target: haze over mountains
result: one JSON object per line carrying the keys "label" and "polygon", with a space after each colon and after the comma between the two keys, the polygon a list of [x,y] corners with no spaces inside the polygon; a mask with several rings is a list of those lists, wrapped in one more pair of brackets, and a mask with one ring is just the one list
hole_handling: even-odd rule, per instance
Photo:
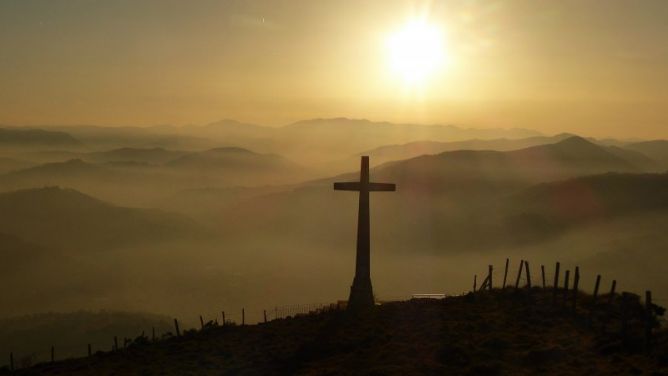
{"label": "haze over mountains", "polygon": [[[436,291],[455,293],[468,289],[475,266],[511,257],[550,263],[560,259],[565,266],[576,263],[597,273],[617,276],[620,284],[668,286],[668,280],[658,266],[667,261],[668,236],[660,227],[668,218],[668,153],[663,140],[632,141],[592,139],[564,133],[548,137],[529,130],[466,129],[452,126],[415,126],[339,118],[305,121],[277,128],[225,121],[200,126],[111,127],[61,126],[26,133],[19,127],[0,132],[0,170],[0,248],[4,261],[0,282],[15,287],[4,296],[10,304],[0,306],[0,317],[40,312],[108,309],[150,312],[183,317],[186,322],[196,321],[199,314],[217,314],[222,307],[236,313],[245,306],[250,321],[259,319],[258,312],[276,305],[334,301],[345,297],[354,259],[357,194],[332,190],[334,181],[357,181],[360,155],[370,155],[372,181],[397,183],[397,192],[372,194],[372,243],[374,286],[380,298]],[[668,289],[657,287],[656,296],[668,295]],[[25,140],[29,133],[38,140]]]}

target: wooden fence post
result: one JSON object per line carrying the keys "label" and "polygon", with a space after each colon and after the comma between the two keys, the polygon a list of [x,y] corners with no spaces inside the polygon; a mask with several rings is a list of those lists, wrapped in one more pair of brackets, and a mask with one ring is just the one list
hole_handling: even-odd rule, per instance
{"label": "wooden fence post", "polygon": [[592,305],[595,305],[597,298],[598,295],[601,278],[601,275],[599,274],[596,279],[594,290],[593,294]]}
{"label": "wooden fence post", "polygon": [[222,311],[222,314],[223,326],[227,325],[226,324],[226,322],[225,311]]}
{"label": "wooden fence post", "polygon": [[264,323],[267,323],[267,311],[265,310],[263,311],[264,317]]}
{"label": "wooden fence post", "polygon": [[482,291],[486,288],[489,281],[489,276],[487,276],[483,281],[478,289],[478,291]]}
{"label": "wooden fence post", "polygon": [[541,270],[542,284],[542,288],[544,289],[546,288],[546,284],[545,269],[544,265],[541,265]]}
{"label": "wooden fence post", "polygon": [[506,258],[504,274],[504,276],[502,288],[504,288],[505,290],[507,278],[509,265],[509,258]]}
{"label": "wooden fence post", "polygon": [[557,302],[556,301],[557,294],[559,281],[560,271],[560,263],[556,261],[555,273],[554,277],[553,290],[553,303]]}
{"label": "wooden fence post", "polygon": [[492,289],[492,279],[493,269],[493,265],[489,265],[488,268],[488,280],[489,278],[488,286],[489,291],[493,290]]}
{"label": "wooden fence post", "polygon": [[180,337],[181,335],[179,327],[178,321],[175,317],[174,322],[176,334],[177,337]]}
{"label": "wooden fence post", "polygon": [[245,325],[245,308],[242,308],[242,320],[241,324],[242,326]]}
{"label": "wooden fence post", "polygon": [[118,349],[118,340],[117,336],[114,336],[114,351],[118,351],[119,347]]}
{"label": "wooden fence post", "polygon": [[576,312],[577,298],[579,283],[580,275],[579,270],[579,266],[576,266],[574,275],[573,284],[573,294],[572,309],[574,313]]}
{"label": "wooden fence post", "polygon": [[521,260],[520,265],[520,266],[516,280],[515,287],[517,289],[519,288],[519,284],[521,277],[522,272],[524,264],[524,260]]}
{"label": "wooden fence post", "polygon": [[202,315],[199,316],[199,317],[201,325],[201,329],[204,329],[204,321]]}
{"label": "wooden fence post", "polygon": [[528,261],[524,261],[527,281],[527,287],[530,289],[532,287],[531,282],[530,270]]}
{"label": "wooden fence post", "polygon": [[52,345],[51,348],[51,363],[54,363],[55,359],[55,346]]}
{"label": "wooden fence post", "polygon": [[566,270],[565,275],[564,288],[564,292],[563,297],[564,295],[564,301],[566,302],[567,300],[569,288],[570,270]]}
{"label": "wooden fence post", "polygon": [[616,285],[616,280],[613,280],[612,283],[609,298],[609,303],[611,304],[614,300]]}
{"label": "wooden fence post", "polygon": [[597,298],[599,290],[601,278],[601,274],[597,275],[593,294],[592,298],[592,302],[590,310],[589,325],[593,327],[594,319],[594,311],[596,310],[596,306]]}
{"label": "wooden fence post", "polygon": [[10,371],[12,371],[12,373],[15,369],[14,365],[14,361],[13,352],[10,352]]}
{"label": "wooden fence post", "polygon": [[645,322],[645,348],[648,352],[652,346],[652,338],[653,318],[654,320],[653,311],[652,298],[651,291],[647,290],[645,294],[645,309],[646,313]]}
{"label": "wooden fence post", "polygon": [[87,350],[88,354],[88,357],[91,357],[92,355],[92,349],[91,344],[88,344],[87,348],[88,352]]}
{"label": "wooden fence post", "polygon": [[474,294],[477,290],[477,275],[474,275],[473,290]]}

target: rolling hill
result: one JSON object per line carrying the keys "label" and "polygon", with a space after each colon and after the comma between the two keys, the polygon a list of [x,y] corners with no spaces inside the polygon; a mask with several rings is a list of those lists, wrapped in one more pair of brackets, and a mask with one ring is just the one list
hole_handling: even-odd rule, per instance
{"label": "rolling hill", "polygon": [[0,265],[0,275],[5,276],[14,275],[23,273],[25,268],[52,257],[46,248],[32,243],[14,235],[11,235],[0,232],[0,257],[3,261]]}
{"label": "rolling hill", "polygon": [[70,187],[118,204],[125,205],[146,207],[160,198],[171,196],[180,191],[210,187],[263,186],[263,185],[293,183],[313,178],[314,173],[277,155],[256,153],[242,148],[227,147],[207,150],[202,152],[186,152],[161,149],[146,149],[126,148],[97,153],[84,153],[78,158],[60,162],[46,163],[0,175],[0,190],[6,191],[56,185]]}
{"label": "rolling hill", "polygon": [[512,196],[507,204],[505,211],[519,217],[523,217],[526,223],[540,224],[547,231],[558,233],[565,228],[572,228],[587,222],[607,220],[621,216],[658,213],[668,214],[668,174],[629,174],[610,173],[606,174],[581,177],[559,182],[540,184]]}
{"label": "rolling hill", "polygon": [[88,153],[81,157],[85,160],[98,163],[113,162],[135,162],[153,164],[162,164],[178,158],[188,153],[188,152],[176,150],[170,150],[159,147],[151,148],[132,148],[127,147],[105,151]]}
{"label": "rolling hill", "polygon": [[104,250],[139,244],[159,243],[181,238],[204,236],[206,232],[189,219],[178,215],[150,209],[137,209],[114,206],[73,190],[54,187],[48,187],[4,193],[0,194],[0,231],[25,239],[29,239],[34,243],[47,247],[70,251],[75,250]]}
{"label": "rolling hill", "polygon": [[0,128],[0,146],[6,149],[19,148],[17,149],[28,148],[78,148],[83,146],[82,142],[67,133],[58,131],[28,128],[11,127],[13,128]]}
{"label": "rolling hill", "polygon": [[28,161],[15,159],[14,158],[0,157],[0,174],[1,174],[30,167],[32,167],[34,164]]}
{"label": "rolling hill", "polygon": [[[596,145],[579,137],[572,137],[554,144],[542,145],[509,152],[485,151],[455,151],[387,163],[371,169],[372,181],[397,183],[397,192],[373,194],[372,202],[378,202],[373,215],[374,226],[382,231],[378,238],[392,235],[393,243],[381,245],[392,250],[411,249],[415,252],[461,252],[471,250],[488,250],[519,245],[536,244],[567,231],[565,225],[551,226],[541,217],[549,212],[533,213],[527,189],[543,183],[566,184],[563,180],[612,171],[626,173],[630,182],[611,180],[598,185],[627,191],[619,193],[619,199],[631,200],[637,195],[652,193],[656,200],[663,200],[663,177],[631,173],[641,171],[630,162],[608,151],[607,147]],[[332,191],[332,181],[357,181],[359,172],[297,185],[291,190],[260,196],[221,211],[217,222],[234,236],[261,232],[289,242],[309,240],[317,243],[338,244],[354,238],[354,226],[346,225],[356,211],[356,195]],[[549,197],[541,197],[536,202],[553,202]],[[446,250],[439,250],[444,243],[448,245]],[[648,205],[658,205],[658,201]]]}
{"label": "rolling hill", "polygon": [[625,143],[624,148],[636,151],[642,153],[652,159],[660,163],[659,167],[665,170],[668,169],[668,140],[652,140],[650,141],[645,141],[626,144]]}
{"label": "rolling hill", "polygon": [[358,154],[362,150],[367,150],[379,147],[383,145],[403,143],[422,140],[445,141],[454,141],[478,138],[482,139],[503,137],[510,138],[522,138],[540,135],[536,132],[520,129],[470,129],[449,125],[433,125],[397,124],[386,122],[376,122],[363,119],[333,118],[335,119],[316,119],[301,121],[280,128],[280,132],[277,136],[276,146],[281,150],[290,150],[281,153],[295,160],[304,159],[312,163],[317,162],[321,163],[336,161]]}
{"label": "rolling hill", "polygon": [[[463,150],[443,153],[435,155],[426,155],[402,161],[391,162],[374,168],[374,176],[379,180],[396,182],[404,190],[437,194],[453,194],[469,196],[476,192],[492,197],[511,192],[517,189],[542,182],[554,181],[584,175],[609,172],[642,172],[641,168],[600,146],[582,138],[574,136],[552,144],[533,146],[528,148],[504,152],[483,150],[479,151]],[[353,173],[344,178],[354,178]]]}
{"label": "rolling hill", "polygon": [[25,184],[36,185],[48,185],[52,180],[79,179],[98,179],[102,178],[112,180],[116,176],[108,176],[109,172],[102,167],[88,163],[80,159],[71,159],[64,162],[59,162],[47,163],[24,169],[10,172],[4,176],[3,185],[10,185],[13,183],[19,185]]}
{"label": "rolling hill", "polygon": [[233,147],[221,147],[199,152],[187,154],[166,163],[165,166],[173,171],[186,175],[191,179],[201,179],[200,187],[205,187],[216,181],[227,181],[229,185],[253,185],[291,183],[311,176],[308,170],[278,155],[272,154],[260,154],[243,148]]}
{"label": "rolling hill", "polygon": [[525,138],[513,139],[501,138],[503,139],[475,139],[460,141],[445,142],[433,141],[417,141],[403,144],[382,146],[359,154],[357,158],[362,155],[366,155],[370,157],[370,161],[373,161],[372,165],[379,165],[391,161],[408,159],[423,155],[439,154],[450,151],[467,150],[477,150],[508,151],[520,149],[538,145],[548,144],[561,141],[574,135],[564,133],[550,137],[544,136],[537,136]]}

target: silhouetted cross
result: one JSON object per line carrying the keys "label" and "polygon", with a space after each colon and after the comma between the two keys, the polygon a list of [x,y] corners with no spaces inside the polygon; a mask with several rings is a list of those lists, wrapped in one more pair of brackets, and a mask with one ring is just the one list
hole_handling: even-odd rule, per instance
{"label": "silhouetted cross", "polygon": [[361,163],[360,182],[340,182],[334,183],[334,190],[359,191],[359,206],[357,240],[356,269],[353,283],[351,290],[348,304],[351,309],[365,308],[374,305],[374,301],[372,287],[370,277],[370,226],[369,203],[369,192],[374,191],[396,191],[396,185],[388,183],[377,183],[369,182],[369,156],[362,156]]}

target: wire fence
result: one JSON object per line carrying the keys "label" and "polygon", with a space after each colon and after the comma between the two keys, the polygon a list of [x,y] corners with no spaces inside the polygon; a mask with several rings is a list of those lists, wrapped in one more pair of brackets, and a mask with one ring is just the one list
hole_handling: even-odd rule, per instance
{"label": "wire fence", "polygon": [[[508,260],[500,267],[489,265],[488,269],[474,276],[473,291],[503,287],[509,288],[540,287],[554,289],[556,281],[556,287],[562,291],[577,288],[577,291],[595,291],[594,294],[615,296],[620,290],[616,280],[605,280],[600,275],[588,276],[586,285],[580,281],[581,276],[578,268],[567,268],[557,263],[550,265],[533,264],[524,260],[519,263]],[[231,312],[221,311],[219,317],[207,320],[200,316],[200,329],[181,330],[178,319],[174,319],[174,330],[167,333],[157,334],[154,328],[147,334],[143,332],[137,338],[113,338],[112,352],[123,351],[134,346],[143,345],[206,330],[217,327],[234,326],[243,326],[248,324],[245,308],[239,312]],[[347,301],[340,301],[336,303],[319,303],[284,305],[263,310],[260,324],[272,321],[317,314],[345,309]],[[0,367],[0,374],[5,368],[11,371],[19,368],[28,368],[34,365],[33,359],[25,355],[16,358],[14,353],[9,353],[9,364],[5,367]],[[446,299],[452,296],[445,294],[415,294],[411,296],[395,296],[378,299],[379,304],[397,301],[403,301],[408,298],[417,299]],[[664,297],[650,299],[653,304],[663,304],[668,303],[668,298]],[[56,348],[51,347],[51,362],[55,361]],[[95,354],[89,343],[87,347],[89,358]],[[663,318],[658,318],[662,326],[668,325],[667,321]],[[574,285],[576,275],[580,284]],[[599,282],[595,285],[590,282],[595,280]]]}

